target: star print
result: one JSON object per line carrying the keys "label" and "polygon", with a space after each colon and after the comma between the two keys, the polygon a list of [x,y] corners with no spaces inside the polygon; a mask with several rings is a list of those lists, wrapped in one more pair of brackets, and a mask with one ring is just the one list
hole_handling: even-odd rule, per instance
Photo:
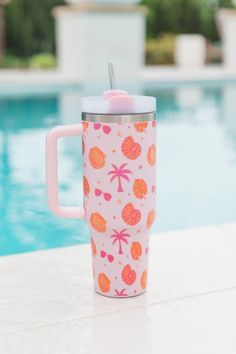
{"label": "star print", "polygon": [[121,137],[122,135],[121,131],[120,133],[119,131],[116,135],[118,136],[116,137]]}

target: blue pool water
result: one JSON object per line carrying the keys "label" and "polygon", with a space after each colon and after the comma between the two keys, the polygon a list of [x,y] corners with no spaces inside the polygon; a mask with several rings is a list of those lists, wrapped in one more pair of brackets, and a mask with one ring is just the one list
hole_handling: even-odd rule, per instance
{"label": "blue pool water", "polygon": [[[154,95],[158,98],[158,176],[157,211],[158,219],[153,230],[162,231],[236,221],[236,84],[225,83],[216,85],[181,84],[176,87],[153,87],[143,89],[143,94]],[[45,136],[50,127],[60,124],[69,124],[79,120],[79,103],[82,94],[79,89],[66,88],[56,92],[42,90],[37,93],[0,94],[0,255],[4,255],[83,243],[88,241],[88,230],[83,221],[59,219],[48,211],[45,194],[44,157]],[[59,169],[61,193],[61,202],[66,205],[77,205],[82,203],[81,145],[79,138],[62,139],[59,145],[60,155],[60,164]]]}

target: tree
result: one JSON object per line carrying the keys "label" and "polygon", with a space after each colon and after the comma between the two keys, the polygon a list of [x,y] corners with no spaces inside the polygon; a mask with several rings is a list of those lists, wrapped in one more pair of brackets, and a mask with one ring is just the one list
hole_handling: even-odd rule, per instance
{"label": "tree", "polygon": [[39,52],[54,52],[54,20],[51,13],[53,7],[63,4],[63,0],[12,0],[6,8],[6,40],[8,52],[10,54],[26,57]]}
{"label": "tree", "polygon": [[8,0],[0,0],[0,59],[3,55],[5,50],[5,21],[4,10],[4,6],[10,1]]}
{"label": "tree", "polygon": [[155,38],[164,33],[200,33],[212,40],[218,39],[218,35],[214,16],[216,7],[232,7],[232,3],[231,0],[143,0],[142,3],[147,6],[149,10],[147,18],[147,34],[149,38]]}

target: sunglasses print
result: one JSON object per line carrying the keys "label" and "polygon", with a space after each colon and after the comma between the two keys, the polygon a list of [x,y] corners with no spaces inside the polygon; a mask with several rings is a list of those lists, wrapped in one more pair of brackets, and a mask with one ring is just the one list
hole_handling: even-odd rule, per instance
{"label": "sunglasses print", "polygon": [[108,257],[107,258],[108,260],[111,264],[114,260],[114,256],[110,254],[108,254],[103,250],[101,250],[100,254],[102,258]]}
{"label": "sunglasses print", "polygon": [[105,191],[105,193],[100,190],[101,189],[96,188],[95,191],[95,195],[98,197],[102,195],[103,195],[105,201],[110,201],[112,197],[113,196],[109,193],[106,193]]}
{"label": "sunglasses print", "polygon": [[102,127],[102,129],[104,133],[104,134],[108,135],[111,131],[111,128],[109,126],[105,125],[103,125],[103,126],[99,123],[94,123],[94,125],[93,125],[95,130],[98,130]]}

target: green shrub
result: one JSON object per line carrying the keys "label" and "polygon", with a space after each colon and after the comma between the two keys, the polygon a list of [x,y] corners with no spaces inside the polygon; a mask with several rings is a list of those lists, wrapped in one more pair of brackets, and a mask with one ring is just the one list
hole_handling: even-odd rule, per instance
{"label": "green shrub", "polygon": [[174,64],[174,60],[175,40],[175,35],[171,34],[172,33],[167,33],[155,39],[148,39],[146,43],[146,64],[151,65],[157,65]]}
{"label": "green shrub", "polygon": [[218,5],[220,7],[232,7],[232,0],[142,0],[141,3],[148,7],[147,24],[147,38],[155,38],[160,36],[161,34],[171,32],[176,34],[185,33],[199,33],[203,35],[207,38],[214,41],[219,39],[215,21],[215,11]]}
{"label": "green shrub", "polygon": [[54,68],[56,65],[56,58],[52,54],[42,53],[41,54],[37,54],[32,56],[29,60],[29,67],[34,68],[41,68],[45,69],[50,68]]}
{"label": "green shrub", "polygon": [[44,53],[40,53],[29,58],[20,58],[15,56],[9,55],[5,56],[0,59],[0,68],[16,68],[20,69],[29,68],[43,68],[41,69],[54,68],[56,65],[56,58],[51,54]]}
{"label": "green shrub", "polygon": [[24,58],[15,57],[15,56],[8,55],[3,57],[0,60],[0,68],[26,68],[28,65],[28,60]]}

